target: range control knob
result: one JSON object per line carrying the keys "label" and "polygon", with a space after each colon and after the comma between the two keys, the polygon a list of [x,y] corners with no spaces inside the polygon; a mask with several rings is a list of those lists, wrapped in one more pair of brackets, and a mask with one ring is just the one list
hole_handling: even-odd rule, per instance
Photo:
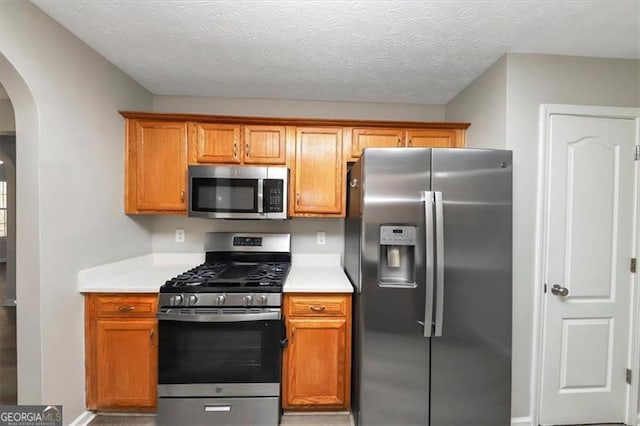
{"label": "range control knob", "polygon": [[225,295],[221,294],[222,295],[217,295],[215,299],[215,304],[219,306],[224,304],[226,300],[226,299]]}
{"label": "range control knob", "polygon": [[175,306],[177,306],[181,304],[183,300],[183,296],[179,294],[174,295],[170,296],[169,301],[170,305]]}
{"label": "range control knob", "polygon": [[243,301],[245,306],[249,306],[252,304],[253,300],[253,296],[251,295],[247,295],[243,297]]}
{"label": "range control knob", "polygon": [[197,296],[192,294],[187,296],[187,304],[188,306],[192,306],[197,304],[198,298]]}
{"label": "range control knob", "polygon": [[262,295],[258,296],[258,304],[261,305],[266,305],[268,300],[268,297],[265,295]]}

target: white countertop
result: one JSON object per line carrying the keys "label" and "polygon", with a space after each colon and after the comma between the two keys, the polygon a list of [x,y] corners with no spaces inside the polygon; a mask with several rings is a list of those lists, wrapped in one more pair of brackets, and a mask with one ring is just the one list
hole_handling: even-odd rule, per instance
{"label": "white countertop", "polygon": [[353,293],[353,287],[344,272],[340,263],[340,254],[319,255],[313,254],[292,254],[292,265],[287,279],[283,288],[283,292],[288,293],[300,292],[305,293]]}
{"label": "white countertop", "polygon": [[83,270],[78,273],[78,284],[80,293],[93,292],[104,292],[141,293],[145,292],[154,293],[169,279],[204,262],[204,254],[183,254],[156,253],[141,256]]}
{"label": "white countertop", "polygon": [[[80,293],[99,292],[130,293],[155,293],[169,279],[204,262],[204,253],[199,254],[185,253],[176,254],[166,253],[154,253],[78,271],[78,287]],[[293,254],[290,272],[283,288],[283,292],[346,293],[352,293],[353,289],[340,264],[340,254]]]}

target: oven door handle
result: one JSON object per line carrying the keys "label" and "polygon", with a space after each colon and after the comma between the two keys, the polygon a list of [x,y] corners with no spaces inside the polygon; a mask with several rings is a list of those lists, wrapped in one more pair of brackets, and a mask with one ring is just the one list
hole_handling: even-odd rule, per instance
{"label": "oven door handle", "polygon": [[157,312],[157,320],[164,320],[188,322],[242,322],[268,320],[281,320],[281,312],[279,311],[254,313],[234,313],[212,314],[197,313],[191,314],[179,313]]}

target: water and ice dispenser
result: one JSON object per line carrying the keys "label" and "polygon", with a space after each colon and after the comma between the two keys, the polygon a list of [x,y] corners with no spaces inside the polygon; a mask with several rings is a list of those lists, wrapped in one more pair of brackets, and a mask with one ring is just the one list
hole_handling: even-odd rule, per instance
{"label": "water and ice dispenser", "polygon": [[380,287],[416,287],[415,266],[416,226],[410,225],[381,225],[380,228],[378,274],[378,279]]}

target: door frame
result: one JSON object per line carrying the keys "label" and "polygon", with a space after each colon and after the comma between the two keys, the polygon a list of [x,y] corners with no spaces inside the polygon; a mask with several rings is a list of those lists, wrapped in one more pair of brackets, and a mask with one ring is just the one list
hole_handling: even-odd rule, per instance
{"label": "door frame", "polygon": [[[541,385],[545,316],[546,306],[544,296],[544,278],[547,271],[545,242],[548,236],[548,224],[546,214],[548,206],[547,188],[548,182],[550,143],[550,115],[559,114],[576,115],[586,117],[631,119],[635,120],[635,133],[636,145],[640,144],[640,108],[632,107],[614,107],[559,104],[541,104],[539,108],[538,163],[535,244],[535,285],[533,319],[533,338],[531,402],[532,425],[539,425],[542,389]],[[638,285],[640,281],[640,271],[635,275],[635,284],[632,289],[631,304],[631,319],[627,363],[633,371],[632,382],[627,391],[625,421],[627,425],[638,425],[638,400],[640,377],[640,314],[640,293]],[[636,186],[634,205],[635,211],[634,233],[637,237],[631,256],[638,258],[640,251],[640,181]],[[636,162],[634,174],[638,181],[640,162]]]}

